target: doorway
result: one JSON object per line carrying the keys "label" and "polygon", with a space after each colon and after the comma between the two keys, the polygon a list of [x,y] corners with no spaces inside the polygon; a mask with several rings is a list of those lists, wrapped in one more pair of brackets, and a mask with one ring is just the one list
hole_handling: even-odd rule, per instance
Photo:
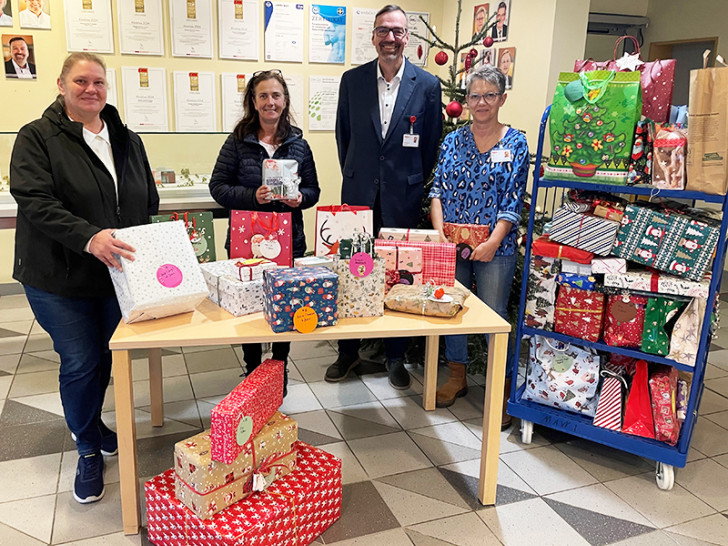
{"label": "doorway", "polygon": [[718,44],[718,37],[707,37],[695,39],[663,42],[654,42],[650,43],[648,60],[665,59],[676,59],[676,63],[672,104],[679,105],[688,104],[690,75],[690,70],[702,68],[703,64],[702,59],[703,52],[707,49],[712,50],[708,62],[708,66],[713,66]]}

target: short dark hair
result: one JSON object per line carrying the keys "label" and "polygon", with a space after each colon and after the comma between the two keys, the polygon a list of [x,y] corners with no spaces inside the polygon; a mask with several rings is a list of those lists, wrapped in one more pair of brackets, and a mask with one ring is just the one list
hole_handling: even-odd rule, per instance
{"label": "short dark hair", "polygon": [[275,137],[279,144],[291,135],[293,119],[290,110],[290,97],[288,88],[285,80],[280,72],[276,70],[270,70],[257,73],[248,81],[243,98],[244,114],[233,130],[235,138],[242,142],[246,136],[251,134],[257,136],[260,125],[259,116],[255,106],[255,93],[257,85],[262,82],[271,79],[276,80],[282,87],[286,103],[278,123]]}
{"label": "short dark hair", "polygon": [[507,6],[505,2],[503,1],[501,1],[498,5],[496,12],[498,9],[503,8],[507,10]]}
{"label": "short dark hair", "polygon": [[18,36],[11,38],[8,43],[8,44],[10,47],[12,43],[16,41],[22,41],[28,45],[26,40],[22,37],[21,36]]}
{"label": "short dark hair", "polygon": [[393,4],[388,4],[383,7],[376,13],[374,21],[381,15],[385,14],[390,12],[397,11],[401,12],[406,18],[407,16],[406,12],[399,5]]}

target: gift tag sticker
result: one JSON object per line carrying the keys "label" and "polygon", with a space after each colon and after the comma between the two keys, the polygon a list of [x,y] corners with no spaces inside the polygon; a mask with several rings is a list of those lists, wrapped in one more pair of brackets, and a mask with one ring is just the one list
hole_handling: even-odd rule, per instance
{"label": "gift tag sticker", "polygon": [[247,443],[251,436],[253,428],[253,421],[252,417],[248,416],[243,416],[238,424],[236,431],[236,440],[237,444],[242,446]]}
{"label": "gift tag sticker", "polygon": [[615,301],[614,302],[611,308],[612,317],[619,323],[623,323],[630,322],[636,319],[637,315],[637,310],[634,304],[630,302],[629,297],[626,296]]}
{"label": "gift tag sticker", "polygon": [[294,328],[301,333],[310,333],[316,329],[318,321],[318,316],[314,309],[307,307],[302,307],[295,311],[293,318]]}
{"label": "gift tag sticker", "polygon": [[260,255],[267,259],[272,260],[279,256],[282,250],[281,246],[278,240],[272,239],[267,239],[260,242],[259,246],[260,250]]}
{"label": "gift tag sticker", "polygon": [[456,255],[458,260],[462,261],[466,261],[470,259],[472,252],[472,248],[467,243],[461,242],[456,245]]}
{"label": "gift tag sticker", "polygon": [[573,365],[573,358],[566,354],[558,354],[554,356],[552,368],[554,372],[559,373],[563,373],[569,370]]}
{"label": "gift tag sticker", "polygon": [[372,256],[363,252],[355,253],[350,260],[349,267],[352,274],[359,278],[363,278],[369,275],[373,271],[374,264]]}
{"label": "gift tag sticker", "polygon": [[159,283],[168,288],[173,288],[179,286],[183,279],[182,271],[176,266],[172,264],[164,264],[157,269],[156,276]]}
{"label": "gift tag sticker", "polygon": [[450,303],[454,301],[452,296],[445,294],[442,297],[438,298],[433,294],[428,297],[428,299],[436,302],[445,303]]}

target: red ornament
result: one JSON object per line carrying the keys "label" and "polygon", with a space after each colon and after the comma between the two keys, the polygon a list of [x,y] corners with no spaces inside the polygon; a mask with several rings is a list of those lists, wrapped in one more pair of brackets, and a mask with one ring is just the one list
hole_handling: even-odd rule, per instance
{"label": "red ornament", "polygon": [[472,58],[473,58],[477,57],[478,53],[478,51],[474,48],[473,48],[469,51],[468,56]]}
{"label": "red ornament", "polygon": [[466,57],[464,61],[464,69],[467,71],[471,68],[472,64],[473,57],[467,56]]}
{"label": "red ornament", "polygon": [[458,118],[462,114],[463,108],[461,104],[458,101],[454,100],[447,105],[446,110],[447,115],[452,118]]}
{"label": "red ornament", "polygon": [[441,66],[446,64],[449,60],[448,55],[445,51],[439,51],[435,56],[435,60],[436,64],[441,65]]}
{"label": "red ornament", "polygon": [[486,36],[483,41],[483,45],[488,48],[492,46],[494,43],[494,39],[490,36]]}

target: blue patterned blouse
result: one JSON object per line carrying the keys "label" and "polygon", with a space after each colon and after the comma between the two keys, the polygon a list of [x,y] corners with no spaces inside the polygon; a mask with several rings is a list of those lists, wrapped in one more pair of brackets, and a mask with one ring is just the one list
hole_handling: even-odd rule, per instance
{"label": "blue patterned blouse", "polygon": [[[469,124],[448,134],[442,144],[433,184],[429,197],[441,199],[444,221],[452,223],[490,225],[491,232],[501,218],[514,224],[498,249],[495,255],[511,255],[515,252],[517,233],[530,163],[527,141],[524,134],[510,127],[505,136],[489,151],[480,154]],[[511,150],[512,162],[491,162],[491,151],[500,148]]]}

